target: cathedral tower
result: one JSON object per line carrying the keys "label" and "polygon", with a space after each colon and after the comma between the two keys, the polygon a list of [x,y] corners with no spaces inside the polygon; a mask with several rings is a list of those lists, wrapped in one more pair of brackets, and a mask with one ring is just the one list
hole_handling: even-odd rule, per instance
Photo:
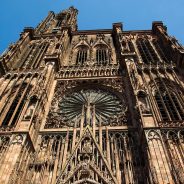
{"label": "cathedral tower", "polygon": [[35,28],[26,27],[17,42],[9,47],[7,51],[0,58],[0,183],[5,184],[137,184],[184,184],[184,77],[184,48],[175,38],[168,35],[166,26],[161,22],[153,22],[151,30],[124,31],[122,23],[114,23],[112,29],[94,30],[77,30],[77,9],[72,7],[59,13],[49,12],[48,16]]}

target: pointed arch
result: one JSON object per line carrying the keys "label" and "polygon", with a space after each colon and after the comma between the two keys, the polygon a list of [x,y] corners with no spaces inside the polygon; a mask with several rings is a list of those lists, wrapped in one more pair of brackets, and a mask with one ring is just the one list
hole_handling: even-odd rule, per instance
{"label": "pointed arch", "polygon": [[[109,183],[113,184],[117,184],[117,181],[113,174],[112,170],[111,170],[110,166],[107,161],[102,150],[99,145],[96,141],[91,129],[90,126],[87,125],[87,126],[83,131],[81,136],[79,140],[72,151],[71,155],[68,158],[65,162],[63,166],[63,168],[60,173],[56,183],[58,184],[63,183],[67,183],[71,180],[73,176],[81,170],[85,172],[85,173],[91,170],[93,170],[103,182],[103,183],[107,184]],[[94,146],[100,157],[102,162],[103,162],[105,169],[106,167],[107,173],[105,174],[106,173],[101,174],[102,172],[95,161],[95,160],[92,161],[91,153],[92,151],[92,147],[90,146]],[[80,144],[82,148],[80,153],[79,158],[82,157],[87,159],[87,162],[86,160],[82,160],[82,162],[77,164],[70,173],[69,175],[68,168],[76,152],[80,146]],[[79,179],[83,179],[83,176],[82,178]],[[86,178],[87,179],[89,176]]]}
{"label": "pointed arch", "polygon": [[151,64],[149,63],[156,64],[159,60],[159,59],[152,46],[149,41],[149,39],[143,38],[139,38],[136,40],[136,44],[140,55],[141,55],[142,61],[146,64]]}
{"label": "pointed arch", "polygon": [[[2,125],[5,126],[9,125],[14,126],[17,122],[18,118],[19,118],[23,108],[26,102],[28,96],[32,87],[32,86],[28,84],[25,82],[24,82],[20,85],[22,86],[17,87],[15,91],[14,90],[14,95],[12,95],[13,100],[8,108],[9,108],[2,122]],[[7,105],[5,106],[8,106],[8,102]]]}
{"label": "pointed arch", "polygon": [[184,110],[183,101],[181,97],[180,99],[180,94],[182,93],[182,89],[176,84],[175,83],[163,78],[157,78],[152,86],[153,96],[155,97],[156,105],[157,103],[157,108],[159,109],[161,117],[163,121],[175,121],[184,120]]}
{"label": "pointed arch", "polygon": [[89,47],[86,45],[80,45],[76,47],[76,65],[84,65],[87,61],[88,57]]}
{"label": "pointed arch", "polygon": [[101,64],[105,65],[109,63],[109,49],[108,45],[104,44],[97,44],[94,46],[96,55],[96,60],[97,64],[101,65],[99,64]]}

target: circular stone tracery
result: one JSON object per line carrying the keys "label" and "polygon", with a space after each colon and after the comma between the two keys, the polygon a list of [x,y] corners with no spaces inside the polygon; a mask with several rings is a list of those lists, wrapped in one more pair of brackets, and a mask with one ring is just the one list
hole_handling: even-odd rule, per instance
{"label": "circular stone tracery", "polygon": [[86,89],[84,90],[77,91],[70,94],[66,95],[59,101],[58,106],[60,110],[61,116],[62,114],[64,122],[69,122],[69,124],[72,124],[77,121],[81,120],[82,115],[84,116],[85,122],[87,121],[91,124],[94,119],[93,117],[95,117],[95,121],[97,123],[101,122],[103,125],[108,123],[112,120],[125,113],[126,109],[125,103],[118,97],[107,91],[92,89]]}

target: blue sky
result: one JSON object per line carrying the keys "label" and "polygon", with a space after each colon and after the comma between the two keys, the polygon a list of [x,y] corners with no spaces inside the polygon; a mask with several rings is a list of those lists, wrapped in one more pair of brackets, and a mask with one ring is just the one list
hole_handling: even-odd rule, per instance
{"label": "blue sky", "polygon": [[2,0],[0,8],[0,21],[1,25],[0,32],[0,54],[4,51],[11,42],[15,42],[19,37],[20,32],[26,27],[30,26],[35,27],[47,14],[51,10],[55,12],[58,12],[72,5],[76,7],[79,11],[78,20],[78,27],[80,30],[93,29],[99,29],[112,28],[112,23],[117,22],[123,22],[124,30],[152,29],[151,28],[152,21],[159,20],[163,21],[165,25],[167,25],[169,34],[175,36],[184,46],[184,0],[117,0]]}

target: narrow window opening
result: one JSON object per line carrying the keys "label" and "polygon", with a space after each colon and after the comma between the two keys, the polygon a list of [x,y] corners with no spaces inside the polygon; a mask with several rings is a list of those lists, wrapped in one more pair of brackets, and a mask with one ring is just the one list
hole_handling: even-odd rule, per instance
{"label": "narrow window opening", "polygon": [[79,65],[83,65],[87,60],[87,49],[85,48],[83,49],[79,49],[77,53],[76,64]]}
{"label": "narrow window opening", "polygon": [[136,43],[137,43],[137,47],[144,63],[148,64],[152,63],[154,64],[158,62],[159,60],[154,50],[148,40],[142,39],[138,39]]}
{"label": "narrow window opening", "polygon": [[174,94],[172,92],[170,96],[165,90],[165,92],[161,91],[161,97],[160,94],[158,92],[156,93],[155,98],[160,112],[163,120],[166,121],[170,120],[168,116],[169,113],[170,118],[175,121],[179,120],[184,119],[184,115],[182,110],[179,104],[178,100]]}
{"label": "narrow window opening", "polygon": [[106,65],[108,63],[108,59],[107,50],[105,49],[97,49],[96,52],[96,58],[97,64],[101,65],[100,64]]}
{"label": "narrow window opening", "polygon": [[[5,126],[9,125],[9,121],[10,121],[13,115],[15,110],[16,110],[18,104],[26,87],[26,84],[23,84],[14,100],[11,105],[8,112],[7,113],[5,119],[3,121],[2,125]],[[24,105],[26,100],[26,98],[29,92],[31,87],[28,87],[22,100],[20,103],[18,108],[11,123],[11,125],[15,125],[15,123],[17,122],[17,118],[18,119]]]}

